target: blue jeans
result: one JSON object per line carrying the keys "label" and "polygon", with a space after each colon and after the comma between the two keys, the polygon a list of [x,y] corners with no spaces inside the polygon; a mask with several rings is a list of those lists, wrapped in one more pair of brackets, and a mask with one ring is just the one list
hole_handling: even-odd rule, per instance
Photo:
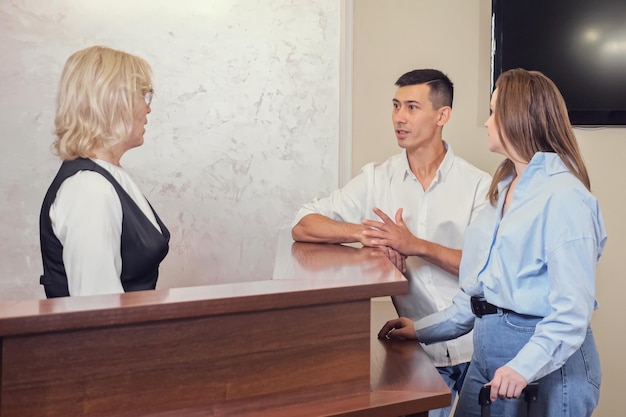
{"label": "blue jeans", "polygon": [[[452,405],[454,403],[456,396],[461,390],[469,365],[469,363],[464,363],[446,367],[436,367],[439,373],[450,389],[452,394]],[[452,407],[447,407],[429,411],[429,417],[449,417]]]}
{"label": "blue jeans", "polygon": [[[541,318],[510,313],[499,313],[476,318],[474,330],[474,352],[454,416],[463,417],[480,416],[480,407],[477,402],[480,388],[492,379],[496,370],[507,363],[527,342],[534,333],[535,327]],[[588,329],[586,338],[582,345],[566,362],[562,367],[537,381],[539,385],[538,404],[539,415],[543,417],[553,417],[572,416],[581,417],[590,416],[598,403],[601,378],[600,361],[591,329]],[[517,399],[499,399],[491,405],[491,416],[505,417],[526,416],[526,406],[522,396]]]}

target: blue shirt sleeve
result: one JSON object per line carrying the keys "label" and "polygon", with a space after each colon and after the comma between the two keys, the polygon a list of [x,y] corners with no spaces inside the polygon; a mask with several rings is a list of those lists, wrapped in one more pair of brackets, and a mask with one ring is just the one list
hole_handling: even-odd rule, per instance
{"label": "blue shirt sleeve", "polygon": [[594,288],[597,251],[597,242],[591,238],[582,238],[565,243],[548,254],[548,274],[550,288],[548,299],[553,310],[537,324],[534,334],[528,342],[507,365],[516,370],[530,382],[534,381],[560,368],[567,360],[582,344],[586,336],[588,327],[595,305],[595,292]]}
{"label": "blue shirt sleeve", "polygon": [[468,333],[473,329],[475,317],[471,310],[470,297],[460,290],[453,299],[452,305],[446,309],[423,318],[414,323],[417,338],[421,343],[430,344],[455,339]]}

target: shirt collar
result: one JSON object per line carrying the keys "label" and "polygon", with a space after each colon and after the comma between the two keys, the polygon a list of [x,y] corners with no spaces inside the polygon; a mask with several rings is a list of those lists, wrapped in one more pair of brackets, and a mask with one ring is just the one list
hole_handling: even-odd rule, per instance
{"label": "shirt collar", "polygon": [[550,152],[537,152],[532,157],[519,182],[528,182],[537,172],[543,172],[547,177],[565,172],[569,172],[569,170],[562,161],[562,160],[556,153]]}
{"label": "shirt collar", "polygon": [[[536,178],[537,174],[547,176],[551,176],[565,172],[569,172],[569,170],[560,157],[556,153],[550,152],[536,152],[523,173],[519,183],[518,182],[517,190],[525,190],[528,185]],[[507,188],[512,180],[513,176],[508,176],[498,183],[498,189],[501,196],[503,191]]]}
{"label": "shirt collar", "polygon": [[455,157],[454,153],[451,146],[445,141],[443,141],[444,146],[446,149],[446,153],[443,160],[440,165],[437,172],[436,177],[440,179],[443,177],[445,177],[452,168]]}
{"label": "shirt collar", "polygon": [[539,164],[540,163],[543,165],[545,170],[548,175],[553,175],[565,172],[569,172],[569,170],[560,157],[555,153],[542,152],[538,152],[532,157],[531,164],[536,158]]}
{"label": "shirt collar", "polygon": [[[437,182],[442,180],[450,170],[452,168],[455,157],[454,153],[451,146],[445,141],[443,141],[444,146],[446,150],[445,156],[437,170],[433,182]],[[408,161],[408,157],[405,148],[402,152],[403,158],[402,168],[404,172],[404,179],[411,178],[415,178],[415,177],[410,168]]]}

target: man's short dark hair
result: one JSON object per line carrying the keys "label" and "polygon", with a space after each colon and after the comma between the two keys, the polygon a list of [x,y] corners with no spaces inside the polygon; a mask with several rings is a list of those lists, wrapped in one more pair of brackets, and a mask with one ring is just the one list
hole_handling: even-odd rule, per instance
{"label": "man's short dark hair", "polygon": [[453,84],[447,76],[439,70],[431,69],[417,69],[404,74],[394,83],[398,87],[426,84],[430,86],[430,90],[429,97],[435,109],[438,109],[444,106],[452,107],[453,97]]}

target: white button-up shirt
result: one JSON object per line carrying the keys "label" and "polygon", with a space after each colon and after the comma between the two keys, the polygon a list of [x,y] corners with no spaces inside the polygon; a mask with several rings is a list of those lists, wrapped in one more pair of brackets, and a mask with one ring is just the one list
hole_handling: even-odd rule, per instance
{"label": "white button-up shirt", "polygon": [[[317,213],[337,221],[361,224],[363,220],[376,218],[372,208],[377,207],[393,218],[398,208],[403,208],[403,219],[410,231],[417,237],[454,249],[462,249],[465,229],[487,203],[486,196],[491,180],[490,176],[454,154],[451,147],[446,143],[447,152],[430,186],[425,190],[410,169],[405,151],[390,158],[382,164],[371,163],[364,166],[360,174],[342,188],[335,191],[325,198],[316,199],[302,207],[297,213],[293,222],[294,227],[305,215]],[[409,292],[405,295],[392,297],[399,315],[416,320],[451,306],[453,296],[460,290],[457,277],[416,256],[407,258],[407,278],[409,282]],[[473,349],[471,333],[455,340],[424,346],[436,366],[449,366],[470,361]]]}

